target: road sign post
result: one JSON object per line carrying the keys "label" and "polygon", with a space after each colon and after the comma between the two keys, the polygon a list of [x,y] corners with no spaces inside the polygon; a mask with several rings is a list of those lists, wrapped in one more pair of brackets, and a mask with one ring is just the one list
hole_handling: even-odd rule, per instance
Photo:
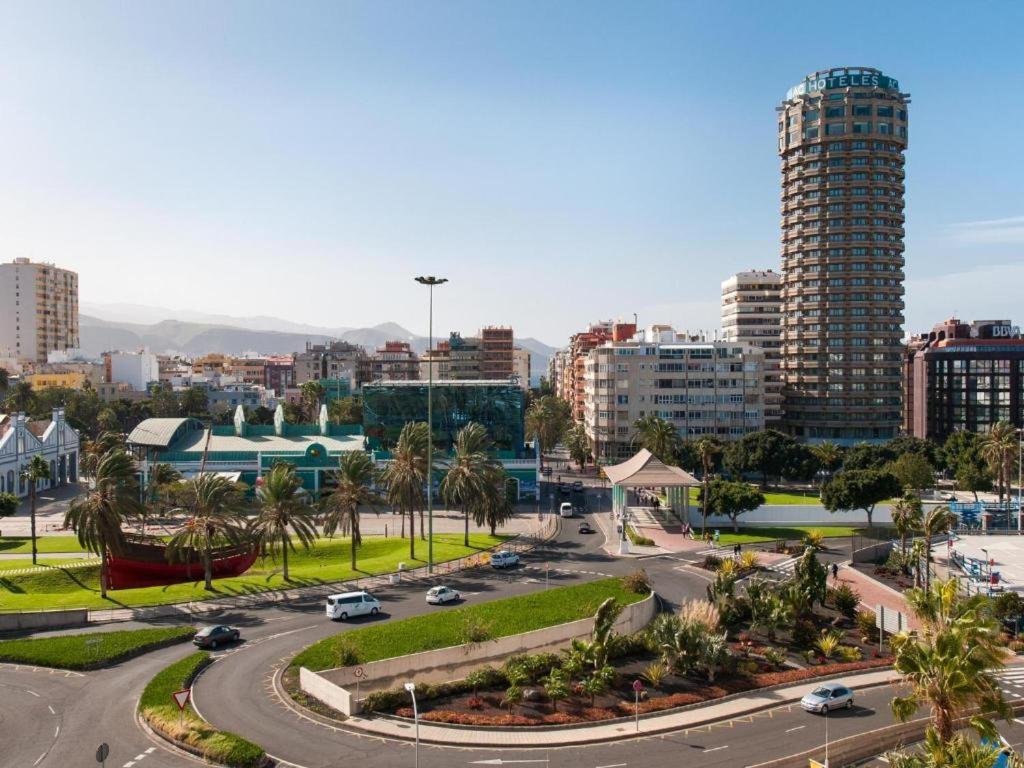
{"label": "road sign post", "polygon": [[96,761],[102,765],[100,766],[105,766],[105,761],[109,754],[109,746],[106,742],[100,744],[95,753]]}
{"label": "road sign post", "polygon": [[183,727],[183,712],[186,705],[190,698],[191,693],[191,689],[187,688],[172,693],[172,697],[179,709],[179,727]]}
{"label": "road sign post", "polygon": [[354,670],[354,674],[356,681],[356,705],[358,706],[360,695],[360,685],[361,679],[365,674],[364,668],[360,666]]}
{"label": "road sign post", "polygon": [[639,732],[639,698],[641,693],[644,689],[644,686],[641,680],[638,679],[633,682],[632,686],[635,696],[635,729],[638,734]]}

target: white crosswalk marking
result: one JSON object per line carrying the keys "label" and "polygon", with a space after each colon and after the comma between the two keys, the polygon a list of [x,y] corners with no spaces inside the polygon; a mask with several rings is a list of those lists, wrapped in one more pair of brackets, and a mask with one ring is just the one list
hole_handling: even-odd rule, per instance
{"label": "white crosswalk marking", "polygon": [[1009,697],[1016,699],[1024,699],[1024,670],[1024,666],[1015,666],[1000,671],[995,674],[1000,683],[1001,690]]}
{"label": "white crosswalk marking", "polygon": [[787,576],[793,575],[796,564],[800,558],[798,557],[792,557],[770,566],[769,569]]}

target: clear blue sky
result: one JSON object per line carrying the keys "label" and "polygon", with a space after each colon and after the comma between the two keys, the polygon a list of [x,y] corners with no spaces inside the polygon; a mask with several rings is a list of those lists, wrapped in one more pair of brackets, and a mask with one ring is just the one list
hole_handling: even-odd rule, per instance
{"label": "clear blue sky", "polygon": [[1024,322],[1017,295],[1024,280],[1024,46],[1021,2],[750,3],[722,2],[281,2],[58,3],[33,0],[0,5],[0,260],[23,255],[79,270],[83,302],[133,302],[236,315],[268,314],[320,325],[355,326],[392,320],[425,333],[426,297],[411,276],[431,272],[453,279],[438,295],[435,327],[472,330],[482,324],[513,324],[518,332],[556,344],[589,320],[619,316],[692,328],[717,326],[719,282],[736,269],[778,266],[778,176],[774,109],[788,88],[814,69],[846,65],[879,66],[912,94],[907,185],[908,331],[921,331],[955,311],[963,318],[1009,316]]}

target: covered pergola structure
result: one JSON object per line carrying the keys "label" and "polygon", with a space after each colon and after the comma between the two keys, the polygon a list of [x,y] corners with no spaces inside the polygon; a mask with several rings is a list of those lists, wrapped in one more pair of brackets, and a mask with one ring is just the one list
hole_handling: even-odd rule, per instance
{"label": "covered pergola structure", "polygon": [[642,504],[641,493],[647,489],[662,489],[667,500],[667,508],[681,521],[689,521],[689,500],[688,487],[701,485],[693,475],[678,467],[667,465],[646,449],[642,449],[635,456],[620,464],[603,467],[604,472],[612,486],[612,508],[616,519],[622,521],[623,527],[620,543],[620,552],[628,551],[628,539],[625,526],[631,521],[637,521],[648,518],[656,524],[665,525],[659,517],[665,508]]}

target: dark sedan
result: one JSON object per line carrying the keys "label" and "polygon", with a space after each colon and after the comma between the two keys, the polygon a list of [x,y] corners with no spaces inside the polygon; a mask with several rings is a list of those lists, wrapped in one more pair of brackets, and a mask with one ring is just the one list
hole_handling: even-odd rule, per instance
{"label": "dark sedan", "polygon": [[199,630],[193,638],[193,643],[198,646],[215,650],[220,646],[230,643],[237,642],[240,638],[240,630],[219,624],[218,626],[209,626]]}

